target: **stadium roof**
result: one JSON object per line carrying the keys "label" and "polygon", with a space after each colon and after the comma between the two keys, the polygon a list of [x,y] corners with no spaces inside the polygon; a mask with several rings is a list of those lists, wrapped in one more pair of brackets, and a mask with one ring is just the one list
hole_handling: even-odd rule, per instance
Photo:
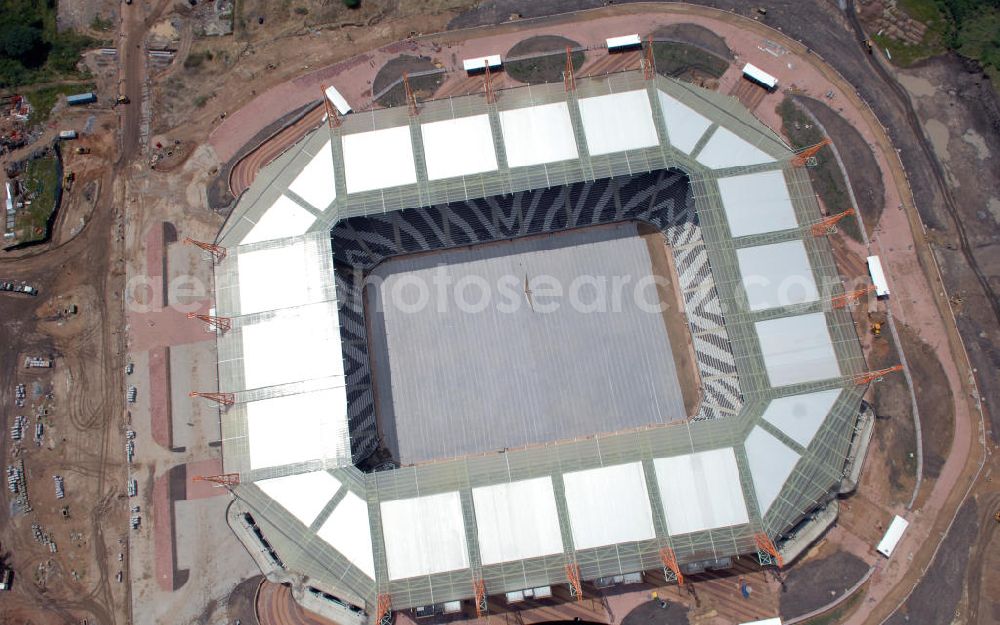
{"label": "stadium roof", "polygon": [[[819,295],[842,292],[829,245],[808,232],[821,215],[806,173],[791,166],[788,146],[729,97],[661,77],[647,82],[639,72],[578,80],[577,92],[566,93],[561,84],[508,89],[491,105],[480,94],[421,104],[419,117],[409,118],[405,108],[350,114],[338,128],[320,127],[263,169],[237,205],[217,240],[230,251],[216,268],[216,309],[233,320],[233,328],[218,337],[220,390],[236,393],[236,404],[221,412],[225,471],[242,475],[235,492],[287,567],[308,577],[310,584],[373,612],[377,594],[388,593],[397,609],[473,597],[473,580],[483,579],[490,594],[567,582],[565,564],[576,563],[585,579],[658,568],[660,548],[670,547],[682,564],[755,551],[755,533],[776,537],[797,522],[840,482],[862,390],[850,381],[864,366],[854,326],[847,312],[824,306]],[[690,176],[701,239],[690,248],[711,271],[682,277],[689,309],[711,288],[706,326],[692,328],[696,351],[714,354],[713,335],[733,354],[741,401],[722,418],[698,420],[365,474],[353,466],[348,386],[341,354],[356,348],[341,339],[330,230],[341,219],[666,169],[679,168]]]}

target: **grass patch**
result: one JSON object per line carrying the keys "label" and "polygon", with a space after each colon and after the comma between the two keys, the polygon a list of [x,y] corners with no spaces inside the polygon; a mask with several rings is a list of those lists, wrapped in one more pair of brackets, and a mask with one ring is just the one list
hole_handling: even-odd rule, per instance
{"label": "grass patch", "polygon": [[59,32],[56,25],[57,3],[53,1],[25,0],[0,0],[0,14],[3,18],[0,22],[0,88],[10,88],[40,82],[81,76],[76,68],[83,50],[98,44],[94,39],[71,31]]}
{"label": "grass patch", "polygon": [[[852,208],[846,182],[831,148],[828,146],[823,148],[815,155],[816,166],[807,168],[813,188],[818,194],[829,213],[834,214]],[[793,148],[800,149],[814,145],[822,141],[825,135],[806,113],[797,106],[789,97],[784,97],[777,110],[782,120],[783,132],[789,139]],[[857,242],[862,239],[857,219],[848,218],[839,222],[837,227]]]}
{"label": "grass patch", "polygon": [[728,61],[698,47],[689,44],[678,42],[653,42],[653,49],[654,64],[658,72],[667,76],[678,78],[690,71],[695,70],[719,79],[729,67]]}
{"label": "grass patch", "polygon": [[[514,79],[527,84],[538,84],[562,81],[566,65],[566,57],[564,53],[550,54],[506,62],[504,66],[505,71]],[[571,53],[574,72],[581,68],[585,60],[585,54],[581,51]]]}
{"label": "grass patch", "polygon": [[25,189],[25,199],[32,201],[17,215],[17,228],[23,230],[22,242],[27,242],[44,239],[47,233],[48,222],[55,208],[59,185],[59,169],[56,157],[47,156],[32,160],[26,166],[23,176],[23,182]]}
{"label": "grass patch", "polygon": [[32,111],[29,122],[33,124],[43,123],[47,121],[53,108],[61,96],[83,93],[96,90],[95,83],[86,83],[88,84],[61,85],[30,90],[23,93],[28,99],[32,107]]}

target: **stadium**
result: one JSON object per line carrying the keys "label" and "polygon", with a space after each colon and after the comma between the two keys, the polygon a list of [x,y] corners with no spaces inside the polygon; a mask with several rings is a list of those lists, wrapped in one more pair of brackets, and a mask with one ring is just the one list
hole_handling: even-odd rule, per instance
{"label": "stadium", "polygon": [[[232,322],[217,334],[224,468],[235,499],[229,522],[269,575],[334,602],[358,620],[385,621],[396,611],[482,613],[519,598],[568,600],[641,572],[666,583],[709,569],[727,569],[738,555],[772,562],[838,491],[853,468],[865,364],[850,313],[829,303],[844,292],[829,244],[814,228],[824,220],[807,176],[784,141],[729,97],[670,79],[631,71],[560,84],[538,85],[351,114],[315,130],[262,170],[226,222],[216,242],[226,252],[215,267],[216,313]],[[555,306],[551,282],[566,284],[584,274],[592,286],[623,275],[655,287],[614,307]],[[435,306],[436,293],[420,289],[445,270],[459,302],[458,284],[507,284],[509,312],[490,299],[484,307]],[[481,289],[465,289],[465,304],[488,300]],[[654,315],[642,309],[652,293],[659,307]],[[595,289],[582,289],[581,301],[593,305]]]}

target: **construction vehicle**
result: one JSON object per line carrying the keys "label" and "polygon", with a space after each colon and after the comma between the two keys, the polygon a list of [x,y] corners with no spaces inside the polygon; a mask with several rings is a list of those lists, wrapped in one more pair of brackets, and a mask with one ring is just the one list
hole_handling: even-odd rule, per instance
{"label": "construction vehicle", "polygon": [[86,147],[78,147],[74,150],[76,154],[89,154],[91,153],[91,149]]}
{"label": "construction vehicle", "polygon": [[878,321],[871,322],[871,331],[874,338],[881,338],[881,333],[882,323]]}
{"label": "construction vehicle", "polygon": [[130,98],[126,95],[123,94],[118,96],[116,100],[116,104],[126,104],[126,105],[130,103]]}
{"label": "construction vehicle", "polygon": [[63,184],[64,182],[64,189],[69,192],[72,189],[73,183],[75,180],[75,173],[71,171],[65,174]]}

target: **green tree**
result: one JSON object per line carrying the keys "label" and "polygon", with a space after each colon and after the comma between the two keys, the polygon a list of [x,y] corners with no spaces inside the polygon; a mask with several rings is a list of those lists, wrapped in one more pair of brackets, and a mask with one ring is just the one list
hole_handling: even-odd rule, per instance
{"label": "green tree", "polygon": [[46,54],[45,45],[41,30],[34,27],[18,24],[9,24],[0,28],[0,55],[9,59],[18,60],[26,67],[36,67],[44,63]]}

